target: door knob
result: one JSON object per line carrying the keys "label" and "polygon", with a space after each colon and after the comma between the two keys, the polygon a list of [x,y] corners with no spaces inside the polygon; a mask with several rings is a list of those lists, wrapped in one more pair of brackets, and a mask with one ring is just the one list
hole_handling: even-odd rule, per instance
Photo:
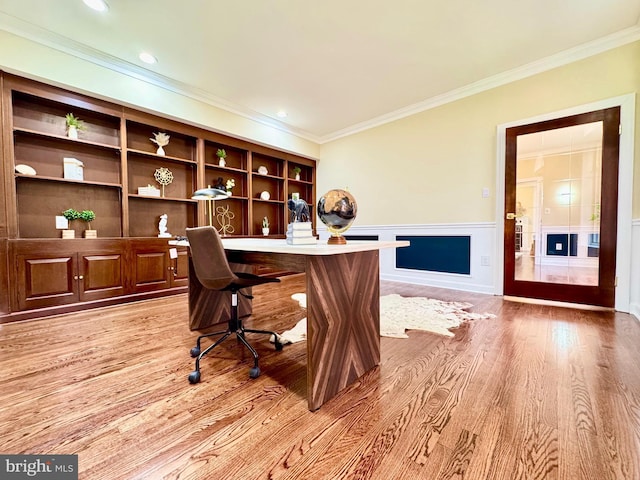
{"label": "door knob", "polygon": [[508,220],[512,220],[516,218],[516,214],[514,213],[506,213],[506,219]]}

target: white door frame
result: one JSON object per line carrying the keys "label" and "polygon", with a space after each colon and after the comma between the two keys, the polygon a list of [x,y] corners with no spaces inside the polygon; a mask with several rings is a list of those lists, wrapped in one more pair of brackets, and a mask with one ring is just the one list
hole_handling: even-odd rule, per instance
{"label": "white door frame", "polygon": [[631,277],[632,211],[634,147],[635,115],[635,93],[633,93],[559,111],[498,125],[497,130],[496,189],[496,258],[494,276],[496,278],[495,295],[503,295],[504,281],[504,224],[505,212],[504,208],[505,190],[504,180],[505,176],[505,163],[506,129],[512,127],[586,113],[613,107],[620,107],[620,119],[621,125],[619,159],[617,243],[616,262],[616,275],[617,283],[615,295],[615,310],[628,313],[630,306]]}

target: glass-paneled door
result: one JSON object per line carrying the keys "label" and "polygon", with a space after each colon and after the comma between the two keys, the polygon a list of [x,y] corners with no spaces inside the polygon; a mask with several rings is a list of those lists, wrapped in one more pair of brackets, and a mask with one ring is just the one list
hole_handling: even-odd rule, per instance
{"label": "glass-paneled door", "polygon": [[504,295],[613,307],[615,295],[615,255],[616,251],[619,107],[511,128],[506,131],[505,204],[505,273]]}

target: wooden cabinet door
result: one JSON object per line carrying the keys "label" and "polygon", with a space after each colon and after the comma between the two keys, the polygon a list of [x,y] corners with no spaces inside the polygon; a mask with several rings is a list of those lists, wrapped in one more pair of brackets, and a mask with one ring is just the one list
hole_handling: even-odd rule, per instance
{"label": "wooden cabinet door", "polygon": [[189,272],[189,257],[187,249],[182,249],[177,251],[177,258],[171,259],[172,267],[171,284],[173,287],[184,286],[188,286]]}
{"label": "wooden cabinet door", "polygon": [[77,254],[63,255],[46,255],[30,254],[16,256],[17,268],[17,301],[19,309],[23,310],[68,304],[78,302],[78,293]]}
{"label": "wooden cabinet door", "polygon": [[124,249],[116,249],[112,252],[86,253],[79,253],[79,269],[80,301],[86,301],[95,300],[114,297],[126,294],[126,282]]}
{"label": "wooden cabinet door", "polygon": [[133,245],[133,290],[137,293],[170,288],[170,263],[167,244],[163,246],[143,245],[139,246]]}

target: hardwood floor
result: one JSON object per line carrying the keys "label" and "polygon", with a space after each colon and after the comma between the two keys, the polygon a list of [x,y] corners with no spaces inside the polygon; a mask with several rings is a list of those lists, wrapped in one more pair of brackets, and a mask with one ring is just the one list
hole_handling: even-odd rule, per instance
{"label": "hardwood floor", "polygon": [[[497,318],[464,324],[452,338],[410,330],[408,339],[381,338],[382,364],[315,412],[308,411],[306,399],[306,348],[303,342],[276,352],[265,337],[248,336],[261,356],[261,377],[249,380],[250,356],[233,339],[202,362],[202,383],[189,386],[187,376],[194,366],[188,353],[198,333],[189,331],[186,295],[0,326],[0,453],[78,453],[81,479],[381,479],[591,479],[640,479],[640,323],[631,315],[505,302],[499,297],[383,282],[380,292],[473,302],[473,311],[495,313]],[[290,295],[305,289],[301,276],[284,277],[282,284],[256,287],[253,320],[261,328],[288,329],[305,315]]]}

